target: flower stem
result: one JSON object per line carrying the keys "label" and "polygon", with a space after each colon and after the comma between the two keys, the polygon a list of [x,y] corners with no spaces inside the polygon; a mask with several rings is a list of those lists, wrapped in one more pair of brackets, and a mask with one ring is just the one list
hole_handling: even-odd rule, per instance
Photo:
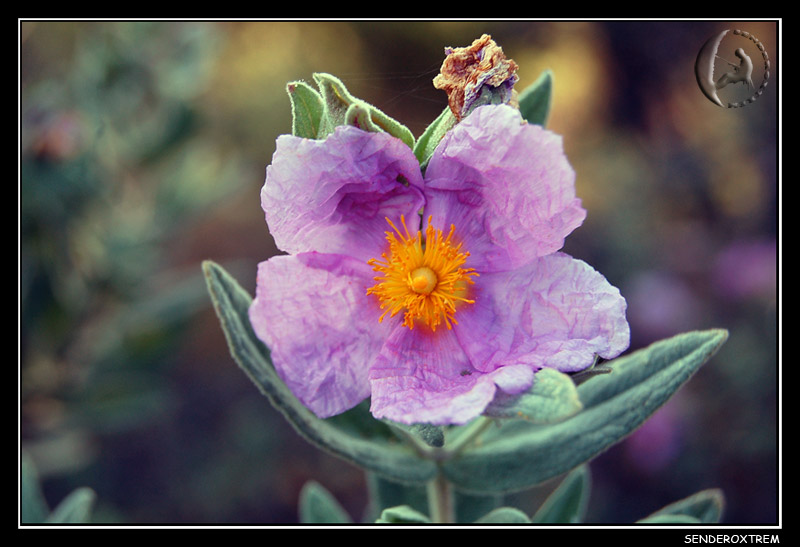
{"label": "flower stem", "polygon": [[495,422],[491,419],[481,416],[472,422],[458,437],[454,439],[452,444],[441,451],[440,459],[448,459],[457,454],[467,446],[472,441],[482,433]]}
{"label": "flower stem", "polygon": [[437,477],[430,481],[427,486],[427,493],[430,517],[433,523],[455,523],[452,491],[450,483],[442,475],[438,473]]}

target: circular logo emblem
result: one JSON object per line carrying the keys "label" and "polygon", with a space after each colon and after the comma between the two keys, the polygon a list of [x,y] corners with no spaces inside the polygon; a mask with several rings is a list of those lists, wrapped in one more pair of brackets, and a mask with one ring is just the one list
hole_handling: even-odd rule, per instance
{"label": "circular logo emblem", "polygon": [[[731,55],[721,48],[721,43],[730,30],[725,30],[707,40],[698,53],[695,65],[695,74],[700,89],[709,100],[720,107],[735,108],[742,107],[753,102],[762,94],[770,75],[770,64],[768,55],[762,43],[753,34],[735,28],[731,33],[738,41]],[[754,66],[752,55],[763,57],[763,78],[758,88],[753,84]],[[725,104],[717,94],[722,88],[734,89],[733,94],[740,100],[733,100]]]}

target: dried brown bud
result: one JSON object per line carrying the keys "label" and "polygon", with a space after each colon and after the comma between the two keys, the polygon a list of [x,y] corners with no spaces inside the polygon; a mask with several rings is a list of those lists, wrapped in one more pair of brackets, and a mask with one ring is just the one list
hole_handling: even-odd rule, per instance
{"label": "dried brown bud", "polygon": [[454,48],[449,47],[445,49],[446,57],[438,74],[433,81],[434,87],[444,90],[448,96],[448,104],[456,119],[461,120],[477,105],[491,103],[508,103],[512,101],[514,85],[518,79],[516,72],[518,65],[512,60],[506,58],[502,50],[492,39],[490,35],[486,34],[474,41],[470,47]]}

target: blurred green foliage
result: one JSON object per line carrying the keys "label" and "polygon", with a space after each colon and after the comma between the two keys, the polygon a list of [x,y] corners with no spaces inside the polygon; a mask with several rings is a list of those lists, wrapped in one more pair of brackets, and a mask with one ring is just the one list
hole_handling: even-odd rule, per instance
{"label": "blurred green foliage", "polygon": [[[548,69],[555,89],[547,126],[562,135],[589,218],[568,239],[564,250],[601,270],[628,299],[634,349],[690,329],[725,328],[731,335],[710,366],[705,368],[637,433],[592,462],[592,497],[586,509],[586,522],[630,522],[703,488],[720,488],[726,495],[725,523],[770,523],[777,519],[777,261],[778,243],[777,89],[772,81],[758,102],[733,112],[711,105],[696,88],[692,70],[697,50],[709,36],[731,25],[718,22],[343,21],[339,22],[23,21],[20,25],[20,440],[39,470],[44,498],[52,508],[81,486],[96,492],[93,522],[156,523],[296,523],[301,488],[310,478],[329,490],[355,520],[365,512],[367,477],[307,444],[264,401],[232,361],[205,291],[199,263],[206,258],[222,263],[251,291],[257,263],[275,253],[257,197],[278,134],[291,132],[291,106],[285,85],[324,72],[336,75],[351,92],[407,126],[418,137],[445,108],[446,96],[431,86],[448,46],[465,46],[486,31],[520,67],[518,89],[524,89]],[[740,21],[735,25],[759,36],[774,60],[778,58],[775,23]],[[515,507],[537,507],[550,492],[547,487],[516,495]]]}
{"label": "blurred green foliage", "polygon": [[46,471],[75,471],[97,456],[89,440],[98,432],[122,432],[156,420],[177,401],[163,375],[171,364],[169,355],[193,314],[207,305],[203,282],[196,268],[185,268],[170,261],[172,238],[242,186],[242,158],[218,148],[201,128],[205,119],[195,100],[207,85],[219,42],[214,26],[157,23],[79,24],[29,22],[30,39],[59,37],[60,48],[31,52],[52,63],[35,78],[23,78],[20,212],[21,383],[23,434]]}

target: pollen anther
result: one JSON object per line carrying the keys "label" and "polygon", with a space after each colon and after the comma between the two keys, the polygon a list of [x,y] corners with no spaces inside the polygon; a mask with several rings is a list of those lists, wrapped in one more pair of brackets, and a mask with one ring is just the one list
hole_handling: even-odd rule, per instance
{"label": "pollen anther", "polygon": [[475,303],[466,297],[468,285],[474,284],[472,277],[479,275],[471,268],[463,268],[469,253],[461,251],[461,244],[454,244],[455,225],[451,225],[449,232],[446,237],[442,231],[432,228],[430,216],[424,239],[420,230],[415,237],[410,234],[404,217],[401,217],[402,232],[387,218],[393,232],[385,232],[390,250],[379,259],[371,259],[368,263],[381,275],[374,278],[378,283],[367,290],[367,294],[373,294],[378,298],[383,314],[379,317],[381,322],[388,313],[392,317],[404,311],[404,325],[413,330],[416,321],[425,324],[435,331],[443,321],[449,330],[457,322],[454,316],[459,305]]}

